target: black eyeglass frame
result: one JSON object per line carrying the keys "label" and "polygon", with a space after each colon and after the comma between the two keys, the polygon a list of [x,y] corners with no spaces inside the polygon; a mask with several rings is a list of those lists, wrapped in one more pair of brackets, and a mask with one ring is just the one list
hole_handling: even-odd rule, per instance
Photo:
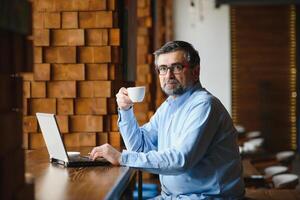
{"label": "black eyeglass frame", "polygon": [[[171,70],[173,74],[181,74],[184,68],[188,67],[190,65],[187,63],[172,63],[172,64],[168,66],[166,65],[164,65],[156,66],[155,69],[158,75],[162,75],[163,76],[167,74],[169,69],[170,70]],[[167,67],[166,68],[164,73],[161,73],[161,69],[159,69],[163,67]],[[176,68],[174,67],[180,67],[176,69],[178,70],[176,72],[175,70]]]}

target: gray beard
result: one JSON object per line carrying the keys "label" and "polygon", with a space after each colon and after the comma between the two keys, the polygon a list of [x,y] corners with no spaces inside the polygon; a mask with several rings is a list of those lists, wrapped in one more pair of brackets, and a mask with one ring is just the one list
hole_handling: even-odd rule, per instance
{"label": "gray beard", "polygon": [[182,95],[184,92],[185,94],[186,88],[184,88],[178,81],[177,84],[175,88],[171,89],[167,89],[165,85],[165,87],[161,87],[164,93],[168,96],[175,96]]}

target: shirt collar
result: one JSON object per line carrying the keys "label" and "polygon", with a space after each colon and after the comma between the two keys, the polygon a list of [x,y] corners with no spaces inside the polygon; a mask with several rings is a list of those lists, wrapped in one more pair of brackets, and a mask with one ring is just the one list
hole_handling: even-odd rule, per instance
{"label": "shirt collar", "polygon": [[168,104],[169,105],[176,104],[174,105],[180,106],[184,101],[188,99],[188,98],[193,92],[197,90],[202,89],[201,83],[199,82],[198,82],[189,89],[184,93],[181,95],[176,97],[175,99],[171,96],[169,96],[166,100],[166,101]]}

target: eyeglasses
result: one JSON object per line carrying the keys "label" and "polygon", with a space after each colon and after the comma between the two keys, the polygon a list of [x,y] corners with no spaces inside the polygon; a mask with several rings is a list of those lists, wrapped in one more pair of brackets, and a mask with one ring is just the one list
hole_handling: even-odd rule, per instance
{"label": "eyeglasses", "polygon": [[175,74],[179,74],[182,73],[183,69],[183,68],[187,66],[186,64],[176,63],[172,64],[170,65],[172,66],[162,65],[156,67],[156,71],[157,71],[159,75],[166,75],[169,69]]}

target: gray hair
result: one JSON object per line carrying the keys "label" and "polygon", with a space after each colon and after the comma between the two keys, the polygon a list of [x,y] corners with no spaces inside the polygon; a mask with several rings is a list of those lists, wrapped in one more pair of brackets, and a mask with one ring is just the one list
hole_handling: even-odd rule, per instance
{"label": "gray hair", "polygon": [[171,41],[169,42],[168,42],[159,49],[157,50],[153,53],[155,57],[155,64],[157,67],[157,60],[159,56],[159,55],[171,52],[179,51],[183,51],[184,52],[184,56],[187,62],[189,63],[190,67],[191,68],[196,67],[194,66],[200,65],[200,57],[198,52],[190,43],[183,41]]}

